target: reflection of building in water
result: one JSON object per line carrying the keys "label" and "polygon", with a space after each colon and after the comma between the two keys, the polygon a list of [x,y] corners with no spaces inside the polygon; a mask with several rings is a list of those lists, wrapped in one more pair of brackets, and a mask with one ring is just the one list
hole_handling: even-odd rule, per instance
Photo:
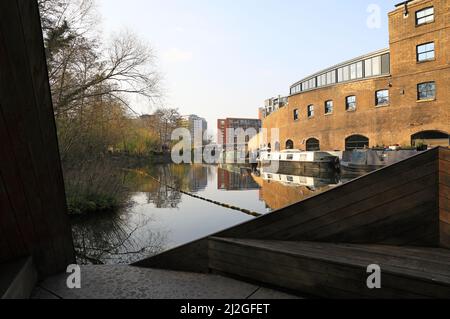
{"label": "reflection of building in water", "polygon": [[[269,174],[265,177],[270,177],[273,179],[264,179],[264,173],[260,177],[256,176],[253,176],[254,179],[261,188],[260,191],[260,197],[267,205],[267,206],[273,210],[277,210],[296,203],[330,189],[336,185],[330,185],[321,180],[321,182],[312,180],[309,178],[298,177],[285,175],[273,174]],[[307,184],[316,185],[313,187],[304,185],[303,183]],[[275,181],[278,177],[282,181]]]}
{"label": "reflection of building in water", "polygon": [[208,167],[203,165],[170,165],[170,173],[166,179],[166,183],[171,183],[169,184],[175,186],[180,189],[191,192],[195,192],[203,190],[207,187],[208,181]]}
{"label": "reflection of building in water", "polygon": [[218,179],[217,177],[218,185],[218,189],[223,190],[244,190],[259,189],[259,186],[252,177],[251,175],[247,174],[240,174],[222,168],[218,168]]}
{"label": "reflection of building in water", "polygon": [[187,170],[187,174],[185,177],[185,182],[188,186],[189,191],[194,192],[202,191],[203,190],[207,187],[208,181],[208,169],[206,166],[200,165],[193,165],[192,164],[191,169]]}

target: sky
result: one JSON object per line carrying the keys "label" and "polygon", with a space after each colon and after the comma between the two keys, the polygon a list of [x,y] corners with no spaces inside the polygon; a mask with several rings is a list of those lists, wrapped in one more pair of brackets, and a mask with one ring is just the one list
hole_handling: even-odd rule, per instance
{"label": "sky", "polygon": [[[218,118],[235,117],[258,118],[258,108],[263,106],[265,99],[275,96],[288,94],[290,85],[311,74],[336,64],[376,50],[387,48],[389,43],[387,14],[401,0],[307,0],[98,0],[98,12],[102,18],[101,30],[105,36],[125,29],[133,32],[150,44],[156,55],[158,68],[163,77],[164,106],[178,109],[182,115],[196,114],[207,119],[211,133],[215,133]],[[146,103],[136,102],[133,108],[141,114],[151,113],[155,108]]]}

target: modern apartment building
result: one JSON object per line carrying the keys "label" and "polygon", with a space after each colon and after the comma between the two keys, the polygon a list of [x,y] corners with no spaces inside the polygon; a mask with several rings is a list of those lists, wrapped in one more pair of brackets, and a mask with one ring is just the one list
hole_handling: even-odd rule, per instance
{"label": "modern apartment building", "polygon": [[283,97],[279,96],[276,98],[271,98],[266,100],[265,103],[263,110],[263,117],[266,117],[276,111],[283,107],[287,106],[288,102],[288,97]]}
{"label": "modern apartment building", "polygon": [[284,107],[274,108],[266,103],[266,109],[263,120],[263,127],[268,129],[270,142],[270,128],[280,128],[279,140],[274,142],[282,149],[291,148],[306,150],[337,150],[396,145],[409,146],[423,143],[430,146],[438,145],[449,146],[450,117],[450,0],[415,0],[401,3],[389,14],[390,45],[388,49],[380,50],[330,67],[305,78],[293,84],[290,88],[290,94]]}
{"label": "modern apartment building", "polygon": [[207,136],[204,134],[206,133],[208,128],[208,124],[206,120],[196,115],[189,115],[187,116],[183,116],[182,119],[182,126],[186,128],[190,131],[190,133],[192,140],[192,144],[194,144],[194,139],[195,133],[200,134],[201,134],[202,138],[202,146],[206,144],[207,140]]}
{"label": "modern apartment building", "polygon": [[[233,118],[229,118],[225,119],[218,119],[218,144],[223,146],[223,148],[233,146],[236,150],[239,142],[238,137],[235,133],[239,130],[247,131],[250,129],[254,132],[256,132],[255,135],[260,131],[262,125],[261,120],[257,119]],[[249,141],[253,136],[245,136],[245,144],[247,145]]]}

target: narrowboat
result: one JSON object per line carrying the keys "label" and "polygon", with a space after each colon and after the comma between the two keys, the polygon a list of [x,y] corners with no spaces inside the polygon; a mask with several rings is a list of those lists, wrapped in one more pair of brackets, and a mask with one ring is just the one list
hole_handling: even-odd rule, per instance
{"label": "narrowboat", "polygon": [[340,170],[340,162],[339,157],[326,152],[306,152],[298,150],[287,150],[278,152],[262,151],[258,159],[260,168],[269,167],[279,171],[294,171],[298,173],[308,173],[335,172]]}
{"label": "narrowboat", "polygon": [[356,150],[344,152],[341,162],[341,169],[344,174],[362,174],[371,172],[396,163],[418,154],[422,151],[408,150],[386,149],[382,150],[370,149],[365,149],[363,150]]}

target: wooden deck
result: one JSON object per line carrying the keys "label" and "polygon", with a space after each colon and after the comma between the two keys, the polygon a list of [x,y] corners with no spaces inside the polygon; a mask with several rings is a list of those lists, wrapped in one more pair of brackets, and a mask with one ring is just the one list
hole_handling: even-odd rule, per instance
{"label": "wooden deck", "polygon": [[[449,200],[449,149],[436,148],[370,174],[301,202],[243,224],[137,263],[137,266],[201,272],[220,271],[231,275],[259,281],[318,296],[331,297],[450,297],[448,277],[450,273],[445,271],[450,268],[449,244],[450,240],[448,204]],[[376,292],[366,291],[367,265],[381,261],[386,272],[387,288]],[[333,278],[342,270],[338,278],[329,286],[314,275],[315,266],[324,268],[324,278]],[[345,289],[346,279],[358,281],[354,289]],[[406,270],[400,267],[400,263],[415,265],[412,269]],[[309,269],[296,261],[308,259]],[[430,289],[428,285],[436,286],[436,293],[424,293]],[[308,249],[313,255],[305,254]]]}
{"label": "wooden deck", "polygon": [[[209,266],[211,270],[265,283],[274,286],[310,294],[314,296],[336,298],[450,298],[450,251],[446,249],[438,249],[384,246],[376,245],[355,245],[303,242],[290,242],[236,239],[210,238],[209,243]],[[370,290],[367,286],[367,267],[375,263],[381,267],[382,275],[382,288]]]}

